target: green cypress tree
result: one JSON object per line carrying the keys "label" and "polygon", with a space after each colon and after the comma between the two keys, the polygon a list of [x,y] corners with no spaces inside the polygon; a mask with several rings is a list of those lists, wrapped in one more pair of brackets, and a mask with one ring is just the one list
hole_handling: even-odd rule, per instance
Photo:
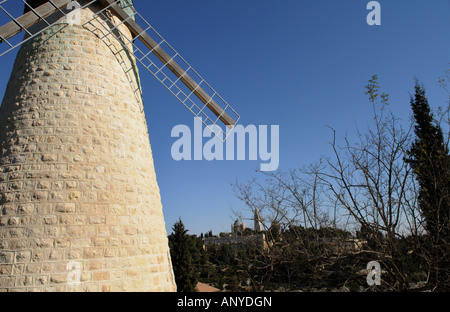
{"label": "green cypress tree", "polygon": [[450,159],[448,145],[444,138],[442,130],[439,124],[435,123],[425,92],[424,88],[416,82],[414,97],[411,97],[411,107],[413,111],[415,122],[415,132],[416,138],[411,147],[408,153],[409,159],[407,159],[416,176],[419,185],[418,204],[426,225],[424,225],[430,239],[428,247],[431,258],[431,268],[430,282],[439,288],[449,284],[448,261],[449,244],[450,186]]}
{"label": "green cypress tree", "polygon": [[180,218],[179,221],[172,226],[173,232],[169,237],[169,244],[174,274],[178,292],[196,292],[197,280],[195,270],[192,261],[192,257],[190,251],[193,248],[191,239],[187,233],[188,232]]}

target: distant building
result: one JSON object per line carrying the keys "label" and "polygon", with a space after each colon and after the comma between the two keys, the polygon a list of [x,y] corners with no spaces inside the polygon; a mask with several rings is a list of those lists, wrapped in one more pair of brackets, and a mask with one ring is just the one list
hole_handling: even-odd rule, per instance
{"label": "distant building", "polygon": [[232,234],[241,235],[243,234],[246,228],[245,222],[244,224],[240,219],[237,219],[231,226],[231,232]]}
{"label": "distant building", "polygon": [[233,223],[231,225],[231,233],[228,233],[221,237],[217,236],[203,238],[203,247],[205,250],[213,246],[229,245],[234,250],[243,250],[248,248],[252,246],[258,246],[265,249],[268,247],[265,235],[264,233],[261,233],[262,229],[259,212],[255,210],[254,221],[254,228],[255,234],[249,235],[243,235],[246,229],[246,225],[239,218]]}
{"label": "distant building", "polygon": [[345,240],[343,245],[345,246],[343,248],[347,251],[361,251],[363,248],[367,243],[367,242],[368,241],[355,238],[352,238]]}
{"label": "distant building", "polygon": [[255,209],[254,216],[254,231],[258,233],[262,231],[261,218],[258,209]]}
{"label": "distant building", "polygon": [[268,247],[266,239],[265,234],[261,233],[250,235],[239,235],[241,236],[229,234],[230,235],[222,237],[216,236],[203,238],[203,247],[206,251],[209,248],[217,246],[228,245],[234,250],[244,250],[248,248],[253,246],[260,247],[266,250]]}
{"label": "distant building", "polygon": [[362,250],[365,244],[366,246],[367,242],[367,241],[355,238],[342,239],[336,238],[326,238],[320,240],[325,243],[330,247],[336,252],[358,252]]}

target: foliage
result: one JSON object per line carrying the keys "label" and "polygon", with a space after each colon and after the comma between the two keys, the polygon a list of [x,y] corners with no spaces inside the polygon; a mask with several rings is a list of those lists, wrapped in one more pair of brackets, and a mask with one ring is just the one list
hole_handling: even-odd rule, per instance
{"label": "foliage", "polygon": [[197,262],[202,258],[195,257],[194,260],[192,256],[192,251],[195,250],[196,245],[192,239],[187,233],[188,232],[180,218],[180,220],[173,225],[173,232],[169,237],[169,244],[174,274],[178,292],[192,292],[196,291],[197,282],[196,273],[193,266],[193,260]]}
{"label": "foliage", "polygon": [[435,122],[423,87],[416,82],[414,95],[411,99],[411,106],[414,114],[416,138],[409,151],[407,161],[413,169],[419,185],[418,198],[418,206],[424,219],[425,228],[429,236],[429,241],[426,245],[429,254],[433,260],[430,278],[432,284],[439,288],[450,285],[449,262],[448,258],[450,239],[450,158],[448,144],[445,140],[441,127]]}
{"label": "foliage", "polygon": [[[201,249],[202,238],[192,237],[197,246],[191,248],[192,261],[200,281],[226,291],[311,291],[324,290],[365,291],[448,290],[449,252],[448,236],[449,200],[449,151],[438,121],[434,120],[422,86],[416,84],[415,95],[411,100],[416,125],[409,124],[405,127],[390,111],[389,95],[382,92],[376,74],[367,82],[366,91],[373,110],[373,124],[363,132],[357,129],[355,142],[345,136],[343,145],[338,144],[335,131],[330,145],[333,156],[322,158],[316,163],[302,169],[293,169],[286,172],[262,172],[263,181],[257,179],[233,185],[236,196],[247,207],[249,216],[260,215],[263,231],[257,234],[249,228],[239,237],[243,239],[262,234],[266,240],[265,248],[251,240],[241,246],[227,244]],[[367,285],[367,264],[374,260],[380,263],[382,270],[382,285],[372,286]],[[210,230],[204,237],[214,237]],[[220,232],[220,237],[225,238],[228,234]]]}

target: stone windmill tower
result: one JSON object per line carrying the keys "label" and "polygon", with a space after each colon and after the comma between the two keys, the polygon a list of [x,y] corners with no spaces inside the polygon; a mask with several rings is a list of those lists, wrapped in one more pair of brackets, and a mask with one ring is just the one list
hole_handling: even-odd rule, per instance
{"label": "stone windmill tower", "polygon": [[[220,97],[167,43],[139,14],[130,0],[67,1],[63,0],[22,0],[26,11],[17,18],[3,1],[0,5],[12,20],[0,22],[0,42],[9,49],[21,44],[0,110],[0,291],[175,291],[176,287],[172,270],[159,189],[157,184],[145,115],[137,64],[140,63],[171,91],[189,110],[204,121],[221,122],[230,127],[236,123],[228,113],[233,110],[226,104],[221,106]],[[26,31],[25,37],[16,44],[12,41],[20,31]],[[8,1],[15,6],[21,1]],[[214,113],[208,117],[206,110]]]}

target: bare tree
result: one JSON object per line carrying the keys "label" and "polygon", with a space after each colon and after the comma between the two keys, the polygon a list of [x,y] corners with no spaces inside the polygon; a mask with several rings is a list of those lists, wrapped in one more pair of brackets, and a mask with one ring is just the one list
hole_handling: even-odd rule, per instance
{"label": "bare tree", "polygon": [[388,111],[389,95],[380,92],[377,77],[373,76],[366,88],[374,113],[374,126],[370,128],[363,135],[358,131],[358,139],[356,143],[351,143],[347,137],[342,147],[337,144],[334,129],[333,140],[330,144],[334,155],[326,160],[328,170],[321,173],[321,180],[325,183],[332,194],[337,205],[349,214],[362,230],[370,242],[366,251],[372,254],[373,258],[383,264],[388,277],[383,280],[390,289],[403,290],[410,288],[408,274],[412,271],[407,257],[412,257],[415,250],[410,241],[411,237],[420,237],[423,233],[423,220],[417,207],[417,185],[411,168],[404,160],[412,139],[411,124],[406,128],[402,128],[402,122],[396,119],[394,115]]}
{"label": "bare tree", "polygon": [[[406,122],[406,127],[388,109],[390,96],[380,92],[377,76],[373,76],[366,88],[373,111],[373,125],[364,132],[357,130],[356,143],[345,137],[343,146],[338,144],[335,131],[331,128],[334,137],[330,144],[332,152],[331,157],[324,157],[316,164],[300,170],[291,170],[286,173],[262,173],[265,179],[261,182],[256,180],[245,183],[234,183],[236,195],[252,213],[257,209],[263,216],[269,247],[264,256],[259,258],[259,267],[267,270],[265,287],[271,279],[276,280],[276,268],[284,267],[289,280],[293,276],[302,282],[302,277],[313,278],[340,272],[346,276],[338,279],[346,286],[357,280],[361,287],[366,280],[361,278],[361,271],[369,261],[375,260],[383,264],[383,289],[401,290],[410,289],[412,280],[411,275],[416,272],[429,272],[430,255],[423,252],[424,221],[417,206],[417,186],[412,170],[404,160],[412,139],[412,123]],[[336,246],[348,239],[350,233],[368,242],[363,248],[350,251]]]}
{"label": "bare tree", "polygon": [[[342,241],[338,236],[344,239],[351,235],[336,226],[339,222],[338,216],[333,207],[329,207],[325,202],[323,189],[324,185],[319,179],[320,163],[303,170],[292,170],[286,173],[276,172],[272,173],[262,172],[264,178],[262,182],[255,180],[244,183],[235,182],[234,186],[235,194],[247,207],[247,215],[253,216],[256,210],[259,212],[267,243],[267,248],[254,255],[250,262],[248,273],[256,289],[266,290],[270,282],[282,284],[284,288],[288,289],[320,284],[319,280],[323,280],[324,276],[332,270],[343,251],[337,243]],[[260,279],[252,279],[252,275],[258,275]]]}

